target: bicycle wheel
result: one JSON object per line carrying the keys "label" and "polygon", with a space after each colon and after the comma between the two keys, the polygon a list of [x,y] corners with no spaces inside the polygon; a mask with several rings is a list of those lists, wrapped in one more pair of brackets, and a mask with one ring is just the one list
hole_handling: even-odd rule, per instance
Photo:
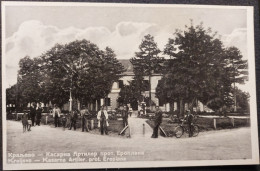
{"label": "bicycle wheel", "polygon": [[176,138],[179,138],[183,135],[184,131],[184,130],[182,126],[177,126],[175,129],[175,134]]}
{"label": "bicycle wheel", "polygon": [[193,125],[192,130],[193,128],[193,137],[196,137],[199,133],[199,126],[197,125]]}

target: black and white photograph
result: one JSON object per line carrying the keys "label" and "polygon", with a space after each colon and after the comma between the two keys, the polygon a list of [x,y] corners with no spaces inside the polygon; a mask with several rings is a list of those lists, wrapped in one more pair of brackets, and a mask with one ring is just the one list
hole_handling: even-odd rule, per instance
{"label": "black and white photograph", "polygon": [[259,164],[259,152],[258,141],[254,33],[254,12],[252,6],[192,5],[154,4],[67,2],[39,2],[5,1],[1,5],[2,25],[2,85],[3,169],[9,170],[61,169],[122,168],[230,165],[246,165]]}

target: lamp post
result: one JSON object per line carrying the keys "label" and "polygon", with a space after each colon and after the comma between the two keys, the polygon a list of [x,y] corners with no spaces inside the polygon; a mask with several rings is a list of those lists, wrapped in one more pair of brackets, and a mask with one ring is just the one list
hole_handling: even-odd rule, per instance
{"label": "lamp post", "polygon": [[70,87],[70,97],[69,101],[70,103],[69,110],[71,113],[72,109],[72,91]]}

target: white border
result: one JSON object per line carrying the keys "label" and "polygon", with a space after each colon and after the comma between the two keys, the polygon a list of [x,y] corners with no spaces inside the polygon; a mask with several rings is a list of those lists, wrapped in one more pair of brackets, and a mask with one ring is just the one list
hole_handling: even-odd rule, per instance
{"label": "white border", "polygon": [[[4,2],[2,0],[1,12],[2,10],[2,99],[2,109],[3,117],[2,121],[3,127],[3,168],[6,170],[17,170],[15,169],[25,170],[38,168],[41,169],[64,169],[97,168],[131,168],[154,167],[166,167],[189,166],[197,166],[230,165],[240,165],[245,164],[249,165],[254,164],[259,164],[259,155],[258,138],[257,119],[256,96],[255,67],[254,38],[254,22],[253,15],[254,17],[253,7],[243,6],[200,5],[190,5],[156,4],[138,4],[118,3],[120,4],[112,3],[86,3],[76,2],[78,3],[70,2],[30,2],[12,1]],[[6,152],[7,148],[7,142],[6,115],[4,114],[6,110],[6,96],[4,79],[6,74],[6,70],[5,63],[6,63],[5,54],[5,8],[7,6],[88,6],[99,7],[103,6],[110,7],[140,7],[159,8],[157,7],[166,8],[201,8],[224,9],[243,9],[247,10],[247,44],[248,50],[249,80],[248,84],[250,87],[248,90],[250,94],[250,105],[251,127],[252,159],[240,160],[204,160],[182,161],[149,161],[127,162],[114,162],[106,163],[108,162],[92,163],[44,163],[18,164],[7,164],[7,156]]]}

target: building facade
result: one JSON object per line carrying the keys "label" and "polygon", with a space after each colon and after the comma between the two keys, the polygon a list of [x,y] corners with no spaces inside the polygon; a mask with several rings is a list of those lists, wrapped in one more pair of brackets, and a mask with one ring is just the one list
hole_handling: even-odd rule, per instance
{"label": "building facade", "polygon": [[[111,92],[108,95],[107,99],[101,99],[101,105],[104,104],[110,109],[114,109],[119,107],[117,100],[118,99],[120,90],[123,85],[129,85],[129,82],[133,80],[134,76],[133,70],[133,66],[129,60],[119,60],[123,65],[126,69],[126,71],[119,80],[118,82],[114,82]],[[158,84],[159,80],[161,80],[162,76],[163,75],[157,74],[153,74],[151,77],[151,99],[155,104],[159,106],[161,110],[166,112],[170,111],[170,105],[169,103],[165,104],[160,103],[160,100],[155,96],[156,88]],[[198,102],[198,104],[195,110],[203,111],[208,112],[212,112],[211,108],[210,110],[206,105],[204,105],[200,102]],[[147,97],[149,97],[149,90],[146,90],[143,95]],[[177,110],[177,102],[175,102],[173,106],[173,111]],[[144,80],[146,80],[149,84],[149,77],[145,75]],[[185,104],[185,110],[188,110],[188,104]],[[136,110],[136,108],[132,106],[133,109]]]}
{"label": "building facade", "polygon": [[[119,92],[120,92],[123,85],[129,85],[129,81],[130,83],[134,78],[133,67],[131,63],[128,59],[123,59],[125,60],[119,60],[119,62],[123,64],[123,65],[126,70],[127,71],[122,74],[122,76],[118,81],[113,83],[111,91],[106,98],[101,99],[97,100],[93,103],[87,104],[88,109],[91,110],[99,110],[100,106],[104,105],[105,106],[107,107],[107,110],[114,110],[114,109],[119,107],[119,102],[118,104],[117,100],[119,97]],[[170,105],[169,103],[165,104],[159,102],[161,101],[155,96],[156,90],[159,80],[161,80],[162,76],[163,75],[157,74],[153,74],[151,77],[151,99],[156,105],[160,107],[161,110],[166,112],[170,111]],[[197,106],[196,110],[209,112],[212,111],[200,102],[198,102],[198,106]],[[64,111],[65,110],[69,110],[69,108],[70,104],[68,103],[63,106]],[[149,90],[148,89],[142,94],[146,97],[149,97]],[[173,106],[173,111],[177,110],[177,103],[175,102]],[[147,85],[149,82],[149,77],[145,75],[144,80],[147,81]],[[138,110],[138,108],[141,109],[137,106],[131,106],[134,110]],[[185,104],[185,105],[185,110],[189,109],[187,104]],[[78,101],[78,109],[81,106]]]}
{"label": "building facade", "polygon": [[[112,88],[111,92],[108,94],[107,99],[101,99],[101,105],[104,104],[110,109],[114,109],[120,106],[117,101],[117,100],[119,96],[119,93],[123,85],[129,85],[129,82],[133,80],[134,76],[133,69],[131,62],[128,60],[118,60],[122,63],[126,70],[126,72],[124,72],[118,82],[114,82]],[[158,98],[155,97],[155,94],[156,88],[160,79],[162,78],[162,76],[158,74],[153,74],[151,77],[151,99],[156,105],[160,105],[160,108],[164,111],[169,111],[169,104],[161,105]],[[146,90],[143,95],[147,97],[149,96],[149,90]],[[149,83],[149,77],[147,76],[146,75],[143,79]],[[130,106],[135,110],[137,110],[137,108],[133,106]]]}

